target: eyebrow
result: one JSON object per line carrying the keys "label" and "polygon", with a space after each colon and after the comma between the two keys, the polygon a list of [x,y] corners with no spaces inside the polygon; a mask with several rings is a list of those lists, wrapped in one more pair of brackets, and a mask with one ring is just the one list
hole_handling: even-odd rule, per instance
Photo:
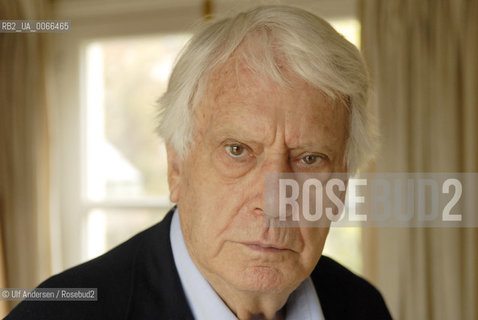
{"label": "eyebrow", "polygon": [[320,149],[330,154],[331,153],[335,154],[336,152],[330,146],[326,144],[316,143],[305,143],[290,149],[309,149],[307,150],[316,149]]}
{"label": "eyebrow", "polygon": [[254,134],[251,134],[250,130],[246,130],[245,128],[237,128],[237,126],[229,126],[231,127],[222,128],[214,132],[215,139],[223,141],[229,139],[237,140],[246,144],[264,144],[261,142],[262,138],[258,136],[254,136]]}

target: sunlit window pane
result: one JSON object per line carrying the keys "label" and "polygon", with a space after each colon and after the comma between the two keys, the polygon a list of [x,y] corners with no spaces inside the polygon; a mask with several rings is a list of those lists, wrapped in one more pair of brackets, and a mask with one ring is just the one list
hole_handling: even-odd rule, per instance
{"label": "sunlit window pane", "polygon": [[160,140],[154,133],[157,118],[155,106],[156,99],[166,90],[167,81],[176,56],[190,36],[185,34],[163,36],[126,38],[93,42],[88,45],[86,51],[86,93],[85,150],[86,159],[85,192],[87,199],[92,200],[137,198],[155,196],[167,196],[168,191],[166,177],[167,170],[164,146]]}

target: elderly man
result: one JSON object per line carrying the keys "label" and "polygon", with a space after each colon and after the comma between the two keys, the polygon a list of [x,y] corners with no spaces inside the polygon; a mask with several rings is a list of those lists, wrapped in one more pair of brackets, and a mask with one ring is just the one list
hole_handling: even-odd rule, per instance
{"label": "elderly man", "polygon": [[358,50],[321,19],[301,9],[279,6],[265,6],[213,23],[193,37],[174,68],[167,91],[160,101],[161,117],[159,131],[167,144],[170,197],[177,204],[163,221],[102,256],[47,280],[40,287],[98,287],[98,302],[23,302],[7,319],[349,319],[386,319],[390,317],[384,302],[376,289],[332,260],[321,255],[328,231],[328,227],[268,227],[266,217],[275,215],[265,209],[265,175],[272,172],[313,173],[354,172],[373,150],[374,138],[371,117],[366,107],[368,85],[366,72]]}

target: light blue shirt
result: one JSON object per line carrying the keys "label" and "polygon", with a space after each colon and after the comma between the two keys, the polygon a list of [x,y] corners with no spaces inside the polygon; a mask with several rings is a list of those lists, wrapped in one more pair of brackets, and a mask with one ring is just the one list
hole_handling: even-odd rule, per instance
{"label": "light blue shirt", "polygon": [[[220,319],[225,320],[237,320],[237,318],[229,309],[202,275],[197,268],[191,259],[185,245],[179,219],[177,208],[173,216],[170,232],[170,237],[175,264],[188,302],[195,319],[200,320]],[[287,302],[287,309],[286,320],[323,320],[324,318],[318,297],[311,279],[308,276],[290,296]]]}

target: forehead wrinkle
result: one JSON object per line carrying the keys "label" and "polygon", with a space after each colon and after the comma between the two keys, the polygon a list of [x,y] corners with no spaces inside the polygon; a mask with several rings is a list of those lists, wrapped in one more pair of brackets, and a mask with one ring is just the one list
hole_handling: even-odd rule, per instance
{"label": "forehead wrinkle", "polygon": [[[330,99],[323,93],[319,90],[309,86],[309,88],[304,91],[298,99],[308,104],[310,111],[304,114],[294,114],[296,122],[302,123],[298,131],[293,122],[288,122],[286,128],[286,141],[288,146],[293,149],[300,149],[326,152],[333,157],[344,152],[345,148],[344,137],[347,133],[347,123],[348,115],[344,106],[337,102]],[[293,110],[289,110],[289,113],[293,114]]]}
{"label": "forehead wrinkle", "polygon": [[[231,58],[221,68],[214,70],[209,79],[207,86],[206,93],[199,105],[202,105],[202,112],[207,114],[207,116],[203,116],[210,127],[226,126],[232,128],[237,128],[235,131],[239,133],[245,131],[253,133],[254,138],[264,142],[266,137],[273,135],[277,122],[277,112],[270,113],[267,106],[269,98],[277,94],[275,86],[271,84],[268,80],[258,78],[256,74],[244,66],[235,67],[237,66]],[[217,123],[219,118],[222,123]],[[233,130],[227,130],[232,133]]]}
{"label": "forehead wrinkle", "polygon": [[246,105],[241,105],[237,104],[218,106],[217,110],[212,117],[211,126],[218,136],[219,135],[231,138],[243,139],[243,142],[249,141],[266,144],[271,144],[271,138],[274,134],[276,125],[274,119],[263,114],[254,106]]}
{"label": "forehead wrinkle", "polygon": [[294,92],[295,94],[294,101],[290,101],[297,106],[301,106],[301,112],[292,107],[287,109],[285,115],[286,124],[285,133],[287,145],[292,146],[309,143],[321,136],[320,128],[319,124],[321,120],[317,117],[317,113],[322,113],[324,108],[321,94],[317,89],[313,88],[304,82],[301,86],[297,86]]}

